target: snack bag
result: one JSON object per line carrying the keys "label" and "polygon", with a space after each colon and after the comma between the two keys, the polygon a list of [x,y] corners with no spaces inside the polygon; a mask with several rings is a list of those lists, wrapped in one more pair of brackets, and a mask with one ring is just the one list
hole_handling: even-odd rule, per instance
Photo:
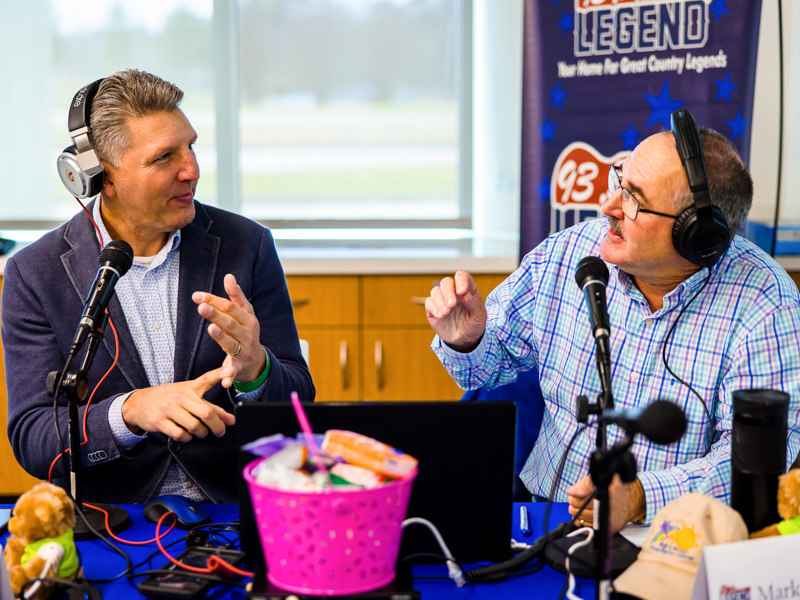
{"label": "snack bag", "polygon": [[330,455],[343,458],[346,462],[373,470],[390,478],[398,478],[407,476],[415,470],[418,464],[416,459],[372,438],[354,432],[343,430],[328,430],[325,435],[321,446],[322,450]]}

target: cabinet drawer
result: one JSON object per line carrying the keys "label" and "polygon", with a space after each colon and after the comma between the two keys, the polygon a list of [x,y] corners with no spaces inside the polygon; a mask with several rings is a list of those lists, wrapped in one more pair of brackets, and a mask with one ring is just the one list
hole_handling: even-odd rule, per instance
{"label": "cabinet drawer", "polygon": [[348,325],[357,326],[359,322],[360,288],[358,276],[297,276],[286,277],[293,306],[295,321],[298,327],[306,325]]}
{"label": "cabinet drawer", "polygon": [[[364,309],[364,326],[405,325],[428,326],[424,306],[424,302],[433,287],[444,277],[453,274],[429,275],[389,275],[365,276],[363,281]],[[481,274],[473,276],[484,299],[508,275],[498,274]]]}

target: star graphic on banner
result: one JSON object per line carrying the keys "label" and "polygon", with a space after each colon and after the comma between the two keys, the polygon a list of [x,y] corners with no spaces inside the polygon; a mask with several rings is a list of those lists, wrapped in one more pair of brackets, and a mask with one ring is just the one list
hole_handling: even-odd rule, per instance
{"label": "star graphic on banner", "polygon": [[562,17],[558,24],[562,29],[563,33],[566,34],[574,30],[574,15],[572,14],[562,12]]}
{"label": "star graphic on banner", "polygon": [[732,130],[731,136],[730,138],[731,140],[735,139],[737,135],[743,137],[741,138],[746,139],[745,132],[745,127],[749,120],[742,118],[741,111],[737,110],[736,117],[732,120],[726,122],[731,126]]}
{"label": "star graphic on banner", "polygon": [[548,141],[546,140],[556,141],[554,136],[557,125],[551,122],[548,116],[545,122],[540,128],[542,132],[542,141]]}
{"label": "star graphic on banner", "polygon": [[623,150],[632,149],[636,146],[638,138],[642,132],[634,130],[632,125],[633,124],[629,123],[626,130],[618,134],[623,140]]}
{"label": "star graphic on banner", "polygon": [[670,116],[672,112],[680,108],[684,103],[680,101],[669,98],[669,81],[665,81],[660,93],[656,96],[648,94],[644,94],[646,101],[650,104],[652,111],[646,126],[650,126],[660,121],[666,128],[670,128]]}
{"label": "star graphic on banner", "polygon": [[550,105],[559,107],[559,108],[563,109],[563,101],[568,95],[562,88],[561,82],[554,88],[548,91],[551,96],[551,100]]}
{"label": "star graphic on banner", "polygon": [[718,21],[721,15],[730,14],[726,7],[727,0],[714,0],[709,8],[709,12],[714,13],[715,17],[715,21]]}
{"label": "star graphic on banner", "polygon": [[540,196],[540,202],[550,201],[550,194],[551,182],[549,178],[545,177],[541,184],[537,186]]}
{"label": "star graphic on banner", "polygon": [[718,87],[718,91],[715,100],[722,98],[726,99],[730,104],[731,100],[731,92],[739,86],[730,82],[730,73],[727,73],[723,80],[714,80]]}

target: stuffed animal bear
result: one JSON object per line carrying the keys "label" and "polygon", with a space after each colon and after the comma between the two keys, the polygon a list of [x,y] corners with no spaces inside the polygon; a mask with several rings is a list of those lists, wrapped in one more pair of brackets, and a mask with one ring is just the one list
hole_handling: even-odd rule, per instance
{"label": "stuffed animal bear", "polygon": [[[74,505],[63,489],[47,482],[41,482],[20,496],[16,503],[7,526],[10,534],[5,550],[5,557],[14,594],[18,596],[22,587],[29,580],[42,577],[70,579],[78,575],[79,565],[73,535],[75,520]],[[34,593],[34,598],[45,598],[54,591],[48,586],[42,586]]]}
{"label": "stuffed animal bear", "polygon": [[790,470],[779,478],[777,499],[778,505],[778,512],[783,521],[766,527],[750,534],[750,538],[758,538],[796,533],[800,533],[800,467]]}

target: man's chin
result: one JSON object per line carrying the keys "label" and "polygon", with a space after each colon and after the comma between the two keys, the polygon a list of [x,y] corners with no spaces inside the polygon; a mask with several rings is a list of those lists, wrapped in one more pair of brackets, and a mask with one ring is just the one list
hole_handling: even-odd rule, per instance
{"label": "man's chin", "polygon": [[600,245],[599,254],[602,259],[607,262],[621,267],[624,262],[624,240],[618,236],[613,241],[607,236]]}

